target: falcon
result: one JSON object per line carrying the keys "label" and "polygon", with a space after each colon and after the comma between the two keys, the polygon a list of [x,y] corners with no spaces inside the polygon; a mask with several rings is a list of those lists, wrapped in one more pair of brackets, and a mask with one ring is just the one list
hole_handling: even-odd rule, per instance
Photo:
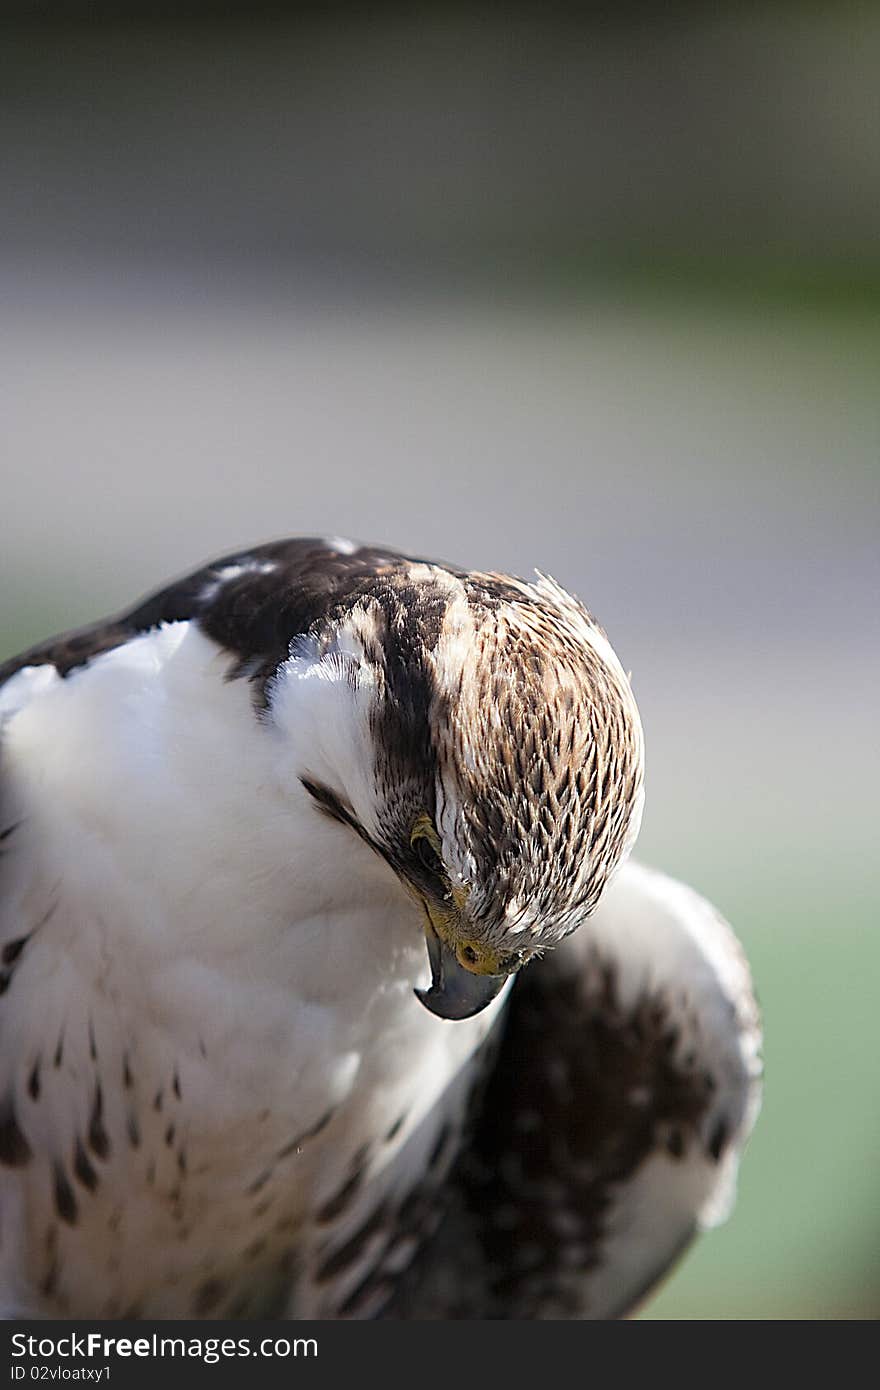
{"label": "falcon", "polygon": [[627,1314],[702,1228],[724,1216],[758,1104],[760,1028],[746,961],[727,923],[693,890],[628,860],[643,810],[643,736],[630,683],[599,624],[555,582],[464,570],[342,540],[291,539],[256,547],[205,566],[116,617],[40,645],[0,667],[0,1306],[6,1318],[605,1318]]}

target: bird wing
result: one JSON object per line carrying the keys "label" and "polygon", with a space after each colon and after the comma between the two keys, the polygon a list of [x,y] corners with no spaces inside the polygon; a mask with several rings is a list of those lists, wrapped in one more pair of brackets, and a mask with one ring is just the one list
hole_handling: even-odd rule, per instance
{"label": "bird wing", "polygon": [[590,920],[549,955],[523,971],[513,996],[500,1055],[479,1103],[471,1141],[456,1170],[448,1211],[432,1243],[425,1248],[388,1315],[409,1318],[607,1318],[625,1316],[648,1293],[701,1229],[724,1219],[732,1203],[739,1158],[758,1112],[760,1085],[760,1027],[747,964],[734,932],[707,901],[681,883],[631,862],[621,868]]}
{"label": "bird wing", "polygon": [[207,635],[252,669],[247,673],[257,678],[260,665],[272,670],[287,656],[290,638],[307,631],[311,623],[326,612],[336,595],[399,565],[407,558],[398,553],[340,539],[296,538],[267,543],[221,557],[164,586],[123,612],[40,643],[0,665],[0,689],[18,671],[29,666],[52,665],[62,677],[104,651],[112,650],[136,635],[171,622],[196,619]]}

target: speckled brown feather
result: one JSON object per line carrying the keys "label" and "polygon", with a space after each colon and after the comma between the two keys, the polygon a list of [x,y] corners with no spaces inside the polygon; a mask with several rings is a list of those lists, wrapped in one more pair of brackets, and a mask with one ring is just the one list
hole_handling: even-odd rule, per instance
{"label": "speckled brown feather", "polygon": [[435,697],[432,716],[440,772],[454,788],[462,823],[455,829],[478,867],[467,905],[486,937],[502,951],[533,946],[532,927],[544,948],[561,938],[594,910],[608,876],[632,843],[641,798],[643,749],[641,725],[629,684],[600,627],[584,607],[547,579],[533,586],[501,577],[475,575],[465,579],[471,623],[453,694],[435,668]]}

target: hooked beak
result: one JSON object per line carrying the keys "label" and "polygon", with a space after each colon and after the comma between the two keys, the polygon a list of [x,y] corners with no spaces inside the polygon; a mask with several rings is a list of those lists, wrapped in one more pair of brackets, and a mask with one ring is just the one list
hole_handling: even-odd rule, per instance
{"label": "hooked beak", "polygon": [[422,1004],[431,1012],[441,1018],[455,1020],[470,1018],[484,1009],[498,994],[509,978],[508,974],[477,974],[463,967],[458,961],[454,952],[438,935],[427,912],[425,934],[432,975],[432,983],[430,989],[414,991]]}

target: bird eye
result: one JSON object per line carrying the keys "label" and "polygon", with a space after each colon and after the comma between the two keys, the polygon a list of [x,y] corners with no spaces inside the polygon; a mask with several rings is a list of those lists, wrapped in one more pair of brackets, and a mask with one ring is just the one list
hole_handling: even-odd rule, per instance
{"label": "bird eye", "polygon": [[423,868],[430,873],[436,875],[442,875],[443,867],[439,854],[425,837],[419,837],[415,842],[414,846],[416,853]]}
{"label": "bird eye", "polygon": [[440,840],[434,827],[427,816],[420,816],[413,827],[410,839],[411,846],[415,852],[423,869],[431,875],[442,877],[445,872],[440,854]]}

